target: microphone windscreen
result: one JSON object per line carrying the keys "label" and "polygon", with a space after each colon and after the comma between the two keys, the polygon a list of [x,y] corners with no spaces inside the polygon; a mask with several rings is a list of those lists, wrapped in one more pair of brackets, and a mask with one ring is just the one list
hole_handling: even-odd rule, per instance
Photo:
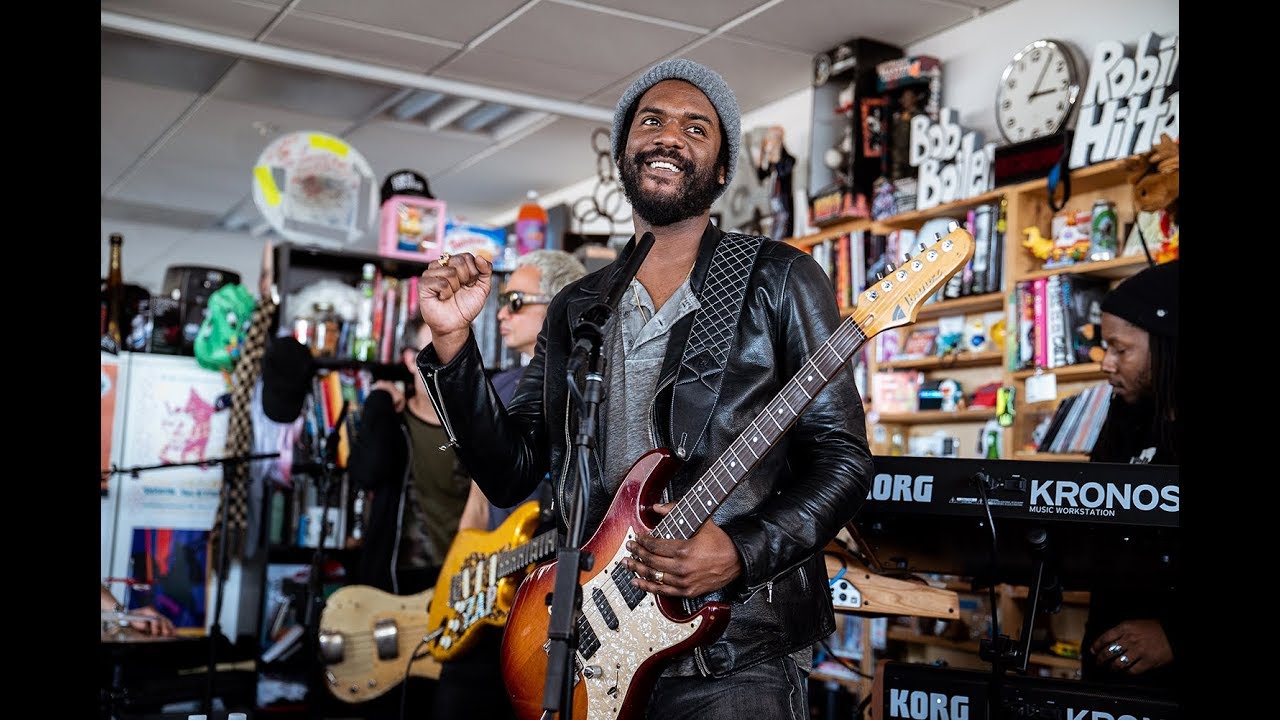
{"label": "microphone windscreen", "polygon": [[264,352],[261,367],[263,385],[261,394],[264,413],[273,421],[286,424],[291,423],[299,417],[308,393],[311,389],[314,361],[308,349],[292,336],[276,337]]}

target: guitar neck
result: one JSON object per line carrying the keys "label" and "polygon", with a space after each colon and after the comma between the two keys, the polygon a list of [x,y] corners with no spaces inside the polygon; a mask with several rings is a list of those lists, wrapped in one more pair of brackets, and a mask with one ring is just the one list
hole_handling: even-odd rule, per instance
{"label": "guitar neck", "polygon": [[504,577],[524,569],[530,564],[549,558],[555,552],[557,545],[557,532],[553,529],[536,536],[529,541],[511,550],[498,553],[496,557],[496,569],[498,577]]}
{"label": "guitar neck", "polygon": [[740,480],[772,447],[868,337],[858,324],[856,313],[843,322],[831,336],[809,359],[773,400],[748,426],[679,501],[669,514],[658,523],[653,533],[656,537],[682,539],[689,539],[724,500]]}

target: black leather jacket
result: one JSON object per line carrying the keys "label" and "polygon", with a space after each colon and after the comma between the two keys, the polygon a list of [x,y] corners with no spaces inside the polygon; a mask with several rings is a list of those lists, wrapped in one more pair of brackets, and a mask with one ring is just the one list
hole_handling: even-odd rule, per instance
{"label": "black leather jacket", "polygon": [[[736,544],[743,564],[743,576],[721,591],[686,602],[690,612],[711,599],[731,602],[730,622],[719,639],[694,653],[700,671],[719,677],[810,645],[834,631],[834,617],[821,550],[855,514],[866,496],[872,467],[862,407],[853,379],[852,364],[848,362],[711,516]],[[695,313],[687,314],[672,327],[655,400],[647,410],[653,437],[686,461],[669,481],[670,498],[679,497],[713,464],[841,323],[830,280],[811,256],[787,244],[764,241],[749,279],[734,346],[730,349],[718,397],[701,382],[679,382],[682,354]],[[432,345],[420,352],[417,365],[466,466],[491,501],[500,505],[520,501],[548,471],[555,486],[561,532],[566,531],[568,494],[576,491],[573,444],[578,414],[571,411],[565,372],[574,322],[588,306],[604,299],[614,272],[635,248],[634,236],[615,263],[569,285],[551,301],[535,354],[506,410],[483,375],[481,354],[473,338],[449,364],[441,366]],[[723,233],[709,223],[691,277],[692,292],[701,296],[711,257]],[[611,501],[601,482],[597,460],[593,472],[584,543],[599,525]]]}

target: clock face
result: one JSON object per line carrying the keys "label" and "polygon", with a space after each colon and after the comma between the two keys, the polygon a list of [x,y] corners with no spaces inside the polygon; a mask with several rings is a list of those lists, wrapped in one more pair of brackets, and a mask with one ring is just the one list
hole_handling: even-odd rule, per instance
{"label": "clock face", "polygon": [[1007,141],[1014,143],[1054,134],[1062,128],[1069,116],[1079,94],[1079,85],[1072,57],[1063,46],[1052,40],[1038,40],[1017,53],[1002,74],[996,98],[996,116],[998,128]]}

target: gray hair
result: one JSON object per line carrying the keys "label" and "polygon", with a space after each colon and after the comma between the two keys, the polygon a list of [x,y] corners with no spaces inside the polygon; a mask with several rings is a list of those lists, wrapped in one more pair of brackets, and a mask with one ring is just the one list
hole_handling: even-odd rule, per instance
{"label": "gray hair", "polygon": [[540,271],[540,292],[553,297],[568,284],[586,275],[586,268],[578,259],[565,251],[552,249],[537,249],[518,257],[515,267],[533,266]]}

